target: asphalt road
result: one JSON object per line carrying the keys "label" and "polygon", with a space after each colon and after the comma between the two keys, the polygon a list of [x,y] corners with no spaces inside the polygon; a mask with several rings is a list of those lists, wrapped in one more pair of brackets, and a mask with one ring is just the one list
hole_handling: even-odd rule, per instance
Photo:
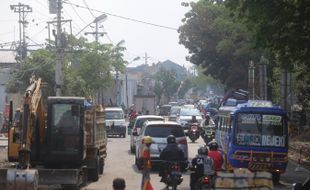
{"label": "asphalt road", "polygon": [[[112,190],[112,182],[115,177],[121,177],[125,178],[127,187],[126,189],[131,190],[136,190],[140,189],[141,179],[141,174],[136,168],[134,164],[135,155],[130,154],[129,147],[129,137],[124,138],[109,138],[108,145],[108,155],[107,159],[104,174],[100,178],[98,182],[89,184],[82,190]],[[287,189],[292,189],[292,183],[303,182],[310,174],[310,172],[303,169],[297,173],[295,170],[297,165],[290,162],[287,169],[287,172],[281,176],[280,184],[276,184],[274,189],[278,190]],[[151,175],[151,182],[155,190],[160,190],[165,189],[164,183],[159,183],[160,179],[158,175],[158,171],[153,171]],[[200,138],[197,142],[193,143],[189,142],[189,157],[193,158],[196,154],[198,147],[203,145],[203,140]],[[180,190],[189,190],[189,177],[190,173],[188,172],[182,174],[184,179],[182,183],[178,188]]]}
{"label": "asphalt road", "polygon": [[[108,156],[106,160],[105,168],[104,173],[97,182],[91,183],[80,189],[85,190],[112,190],[112,182],[115,177],[122,177],[126,179],[127,190],[140,190],[141,179],[142,177],[140,171],[137,170],[134,164],[135,156],[129,152],[129,135],[125,138],[108,138]],[[310,172],[303,169],[300,171],[295,171],[297,164],[290,162],[286,171],[288,171],[281,176],[280,184],[276,184],[274,189],[278,190],[287,189],[291,189],[292,183],[299,182],[303,182],[309,175],[310,177]],[[164,184],[159,182],[160,180],[158,175],[158,171],[154,170],[151,174],[151,182],[155,190],[161,190],[165,188]],[[195,143],[189,142],[189,157],[193,158],[196,154],[198,147],[203,145],[203,141],[201,138]],[[180,190],[189,190],[189,172],[183,173],[183,174],[184,182],[177,188]],[[0,149],[0,164],[6,157],[6,149]],[[54,190],[59,189],[59,186],[50,186],[52,187],[41,186],[39,190]]]}

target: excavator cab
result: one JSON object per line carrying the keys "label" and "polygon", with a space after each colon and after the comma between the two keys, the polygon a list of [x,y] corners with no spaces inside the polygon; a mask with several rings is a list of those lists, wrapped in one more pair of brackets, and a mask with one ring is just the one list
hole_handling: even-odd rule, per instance
{"label": "excavator cab", "polygon": [[49,97],[47,101],[48,106],[47,113],[47,151],[46,155],[45,164],[51,166],[55,165],[59,166],[63,165],[64,167],[81,165],[85,157],[85,151],[83,150],[84,144],[84,98],[76,97],[61,97]]}

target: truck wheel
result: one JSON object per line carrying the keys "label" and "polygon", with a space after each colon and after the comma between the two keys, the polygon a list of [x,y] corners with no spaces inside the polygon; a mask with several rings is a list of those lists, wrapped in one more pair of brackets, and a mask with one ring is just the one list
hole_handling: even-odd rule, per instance
{"label": "truck wheel", "polygon": [[100,165],[99,161],[99,157],[98,154],[95,160],[94,159],[95,164],[95,168],[90,168],[88,171],[88,179],[91,181],[98,181],[99,177],[100,170],[99,165]]}
{"label": "truck wheel", "polygon": [[121,136],[124,138],[126,138],[126,133],[125,133]]}
{"label": "truck wheel", "polygon": [[100,158],[100,160],[99,164],[100,162],[99,167],[99,173],[102,174],[103,174],[104,170],[104,159],[102,158]]}

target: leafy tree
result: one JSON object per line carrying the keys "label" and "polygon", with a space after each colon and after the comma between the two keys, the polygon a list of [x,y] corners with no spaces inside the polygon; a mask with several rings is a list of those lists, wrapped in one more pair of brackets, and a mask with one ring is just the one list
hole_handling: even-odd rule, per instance
{"label": "leafy tree", "polygon": [[192,83],[190,79],[188,78],[186,79],[185,80],[181,82],[178,93],[178,97],[180,98],[184,98],[185,95],[192,86]]}
{"label": "leafy tree", "polygon": [[157,98],[156,103],[156,105],[159,105],[160,103],[160,101],[162,97],[164,89],[161,82],[159,81],[155,81],[154,90],[154,92]]}
{"label": "leafy tree", "polygon": [[183,20],[183,24],[179,29],[180,37],[180,43],[184,45],[190,52],[189,60],[196,65],[203,67],[205,75],[209,75],[218,80],[223,84],[230,88],[247,88],[247,80],[248,64],[250,59],[257,60],[259,53],[253,50],[253,45],[251,41],[252,35],[238,20],[238,18],[231,16],[231,12],[225,6],[223,1],[205,0],[201,0],[196,3],[191,3],[191,10],[185,14],[185,18]]}
{"label": "leafy tree", "polygon": [[171,98],[171,97],[175,95],[180,85],[180,82],[176,80],[176,72],[173,70],[167,70],[163,68],[159,68],[161,69],[155,74],[154,79],[155,77],[155,81],[158,85],[156,86],[160,87],[159,84],[161,85],[163,90],[162,93],[168,100],[168,102]]}
{"label": "leafy tree", "polygon": [[[85,38],[81,38],[77,39],[71,36],[68,36],[69,41],[68,48],[78,49],[71,54],[65,54],[63,61],[63,66],[62,68],[64,85],[63,90],[63,95],[84,96],[94,96],[98,89],[108,87],[111,83],[112,80],[111,71],[123,72],[125,67],[122,53],[125,49],[121,43],[114,46],[110,44],[89,43]],[[18,90],[25,90],[30,77],[33,73],[36,77],[41,77],[43,81],[48,83],[49,95],[54,95],[54,90],[55,82],[54,78],[55,74],[54,66],[55,62],[55,55],[44,49],[42,49],[32,53],[26,61],[16,73],[10,82],[7,88],[8,92],[15,92]]]}
{"label": "leafy tree", "polygon": [[253,32],[256,47],[267,49],[276,56],[281,67],[290,71],[296,76],[295,82],[296,94],[304,109],[308,111],[308,115],[310,115],[310,105],[309,96],[310,88],[308,79],[310,78],[310,71],[309,67],[310,63],[310,23],[310,1],[298,0],[276,1],[262,0],[258,1],[248,0],[228,0],[224,3],[239,16],[246,25],[248,29]]}
{"label": "leafy tree", "polygon": [[54,81],[55,76],[54,72],[55,56],[48,51],[44,49],[42,49],[32,52],[30,56],[28,56],[24,63],[21,64],[19,69],[15,71],[12,78],[9,81],[6,87],[6,91],[12,93],[24,93],[26,89],[30,84],[29,82],[30,78],[34,75],[38,77],[42,78],[42,81],[47,83],[47,90],[48,90],[47,94],[49,95],[53,95],[54,93],[55,79]]}

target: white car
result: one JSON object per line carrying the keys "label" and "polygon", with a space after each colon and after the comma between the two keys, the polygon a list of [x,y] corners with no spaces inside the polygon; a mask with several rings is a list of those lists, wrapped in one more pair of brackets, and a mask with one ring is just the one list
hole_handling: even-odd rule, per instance
{"label": "white car", "polygon": [[198,109],[194,108],[181,108],[179,115],[177,118],[177,122],[182,126],[185,132],[185,134],[188,130],[188,121],[189,123],[190,119],[191,121],[193,116],[196,116],[196,119],[200,125],[200,127],[203,127],[204,125],[204,119],[201,113]]}
{"label": "white car", "polygon": [[141,158],[142,147],[143,147],[142,141],[145,136],[151,136],[152,138],[152,143],[150,149],[151,157],[151,161],[153,165],[158,165],[161,163],[160,156],[161,151],[167,146],[167,137],[170,135],[174,135],[176,138],[176,142],[181,149],[183,150],[185,158],[188,159],[188,148],[187,139],[182,128],[178,123],[170,121],[148,121],[146,122],[145,122],[141,129],[139,136],[137,137],[136,146],[135,163],[138,169],[141,169],[142,165]]}
{"label": "white car", "polygon": [[155,115],[139,115],[141,116],[137,116],[137,117],[131,131],[130,142],[130,149],[131,153],[134,153],[136,148],[136,141],[137,137],[140,132],[140,130],[145,121],[164,121],[164,117]]}
{"label": "white car", "polygon": [[120,136],[124,138],[126,137],[126,125],[124,113],[121,107],[108,107],[106,108],[105,109],[105,125],[107,129],[107,135],[109,136],[116,135]]}

